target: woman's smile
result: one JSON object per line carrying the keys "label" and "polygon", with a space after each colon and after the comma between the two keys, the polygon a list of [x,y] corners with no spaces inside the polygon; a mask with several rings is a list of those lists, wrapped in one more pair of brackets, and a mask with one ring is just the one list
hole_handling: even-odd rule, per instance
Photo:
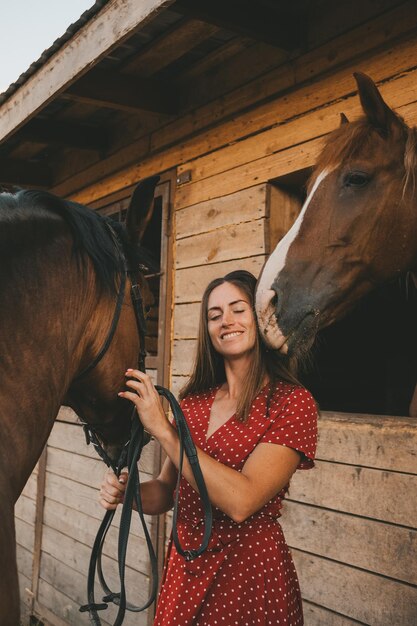
{"label": "woman's smile", "polygon": [[229,340],[240,336],[245,331],[235,331],[231,332],[226,332],[221,334],[220,336],[221,340]]}

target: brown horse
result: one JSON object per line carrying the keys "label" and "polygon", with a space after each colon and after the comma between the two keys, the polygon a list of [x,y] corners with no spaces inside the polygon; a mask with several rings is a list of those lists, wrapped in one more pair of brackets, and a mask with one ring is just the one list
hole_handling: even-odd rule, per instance
{"label": "brown horse", "polygon": [[[402,119],[387,106],[372,80],[364,74],[355,74],[364,117],[350,124],[343,115],[341,127],[330,134],[309,183],[307,198],[296,222],[274,250],[262,271],[257,289],[256,308],[262,335],[269,346],[289,355],[301,354],[311,347],[317,331],[344,316],[362,296],[404,272],[417,270],[417,193],[415,182],[417,162],[417,130],[408,127]],[[395,342],[396,328],[386,328],[385,342]]]}
{"label": "brown horse", "polygon": [[[94,425],[108,454],[115,459],[130,430],[130,407],[116,396],[123,386],[125,368],[137,362],[140,348],[135,314],[129,293],[129,277],[123,290],[126,262],[135,270],[139,271],[138,238],[149,218],[157,177],[143,181],[136,190],[129,207],[125,237],[120,228],[81,205],[64,201],[44,192],[20,191],[15,194],[0,193],[0,380],[0,496],[1,504],[0,527],[0,560],[2,567],[0,582],[0,626],[15,626],[19,625],[19,599],[15,549],[14,506],[44,447],[61,404],[72,406],[83,420]],[[120,315],[110,346],[95,365],[95,360],[105,346],[115,315],[117,296],[121,304]],[[145,296],[150,296],[143,279],[139,278]]]}

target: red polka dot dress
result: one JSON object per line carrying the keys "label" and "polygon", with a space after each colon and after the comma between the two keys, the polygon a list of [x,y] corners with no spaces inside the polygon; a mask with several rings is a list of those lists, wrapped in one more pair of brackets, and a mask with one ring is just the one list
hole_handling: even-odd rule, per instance
{"label": "red polka dot dress", "polygon": [[[238,524],[217,508],[213,508],[214,517],[212,534],[208,550],[194,561],[188,562],[178,554],[171,540],[169,546],[154,626],[299,626],[303,624],[301,597],[295,568],[280,525],[277,521],[285,494],[285,488],[243,523]],[[206,440],[211,408],[218,388],[184,399],[182,406],[195,443],[205,452],[220,462],[240,472],[258,443],[273,443],[293,448],[302,453],[299,469],[313,468],[317,434],[317,409],[311,394],[303,388],[279,382],[271,395],[269,384],[262,390],[253,403],[248,421],[244,424],[233,416]],[[183,477],[180,486],[178,532],[182,545],[188,549],[199,547],[203,534],[203,517],[199,496]]]}

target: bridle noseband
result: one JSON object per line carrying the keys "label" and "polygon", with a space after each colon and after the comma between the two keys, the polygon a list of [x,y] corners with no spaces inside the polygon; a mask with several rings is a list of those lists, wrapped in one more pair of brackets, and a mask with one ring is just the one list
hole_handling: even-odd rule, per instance
{"label": "bridle noseband", "polygon": [[[119,609],[113,626],[120,626],[123,622],[126,610],[137,612],[143,611],[151,605],[156,598],[158,582],[157,560],[144,516],[141,499],[138,464],[143,446],[149,441],[134,407],[131,416],[132,425],[130,438],[123,447],[119,460],[115,464],[102,447],[98,436],[93,427],[82,421],[87,443],[92,443],[102,460],[119,476],[122,469],[127,466],[128,470],[128,481],[125,492],[121,515],[118,545],[118,561],[120,585],[120,591],[115,593],[110,590],[103,575],[101,558],[104,542],[116,511],[106,511],[94,542],[89,566],[87,586],[88,604],[79,607],[81,612],[89,611],[90,623],[96,626],[102,625],[97,611],[106,609],[110,602],[116,604]],[[203,476],[199,465],[197,453],[184,415],[177,401],[170,391],[160,386],[156,386],[157,392],[169,402],[177,429],[180,443],[180,454],[173,519],[173,538],[177,551],[188,561],[195,559],[206,550],[210,539],[212,523],[212,510]],[[92,362],[79,373],[73,382],[77,381],[95,368],[107,351],[115,334],[119,320],[128,276],[131,283],[130,293],[135,315],[140,346],[138,361],[138,368],[145,373],[145,349],[146,323],[142,296],[138,278],[138,273],[128,266],[122,245],[116,232],[109,222],[104,222],[108,228],[119,256],[121,279],[111,326],[104,344]],[[152,584],[149,597],[143,606],[138,607],[127,602],[125,587],[125,574],[126,554],[132,515],[132,508],[134,501],[143,528],[150,558]],[[183,549],[180,544],[176,526],[184,451],[190,464],[200,495],[204,512],[204,534],[200,548],[191,550]],[[96,572],[105,595],[101,604],[96,602],[94,589]]]}

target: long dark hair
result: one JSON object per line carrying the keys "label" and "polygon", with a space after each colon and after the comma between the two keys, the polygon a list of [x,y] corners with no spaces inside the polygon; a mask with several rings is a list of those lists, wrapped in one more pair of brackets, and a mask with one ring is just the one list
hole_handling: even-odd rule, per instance
{"label": "long dark hair", "polygon": [[[244,270],[236,270],[223,277],[212,280],[207,287],[202,297],[197,348],[197,352],[191,377],[180,393],[180,400],[189,395],[203,392],[226,381],[226,377],[223,357],[213,347],[208,330],[208,300],[211,293],[216,287],[225,283],[230,283],[238,288],[246,295],[255,316],[254,308],[255,290],[257,281],[254,275]],[[274,384],[280,380],[297,385],[301,385],[296,377],[296,364],[290,361],[278,353],[267,349],[261,338],[258,330],[256,337],[251,364],[248,370],[242,394],[239,399],[236,414],[239,419],[244,422],[248,419],[252,403],[261,390],[267,378],[271,384],[270,390],[274,390]]]}

